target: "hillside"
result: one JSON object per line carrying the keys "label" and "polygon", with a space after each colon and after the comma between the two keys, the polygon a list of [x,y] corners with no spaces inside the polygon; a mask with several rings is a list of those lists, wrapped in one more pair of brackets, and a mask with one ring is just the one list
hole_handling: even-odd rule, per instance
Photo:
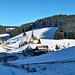
{"label": "hillside", "polygon": [[25,59],[26,58],[22,59],[24,58],[14,61],[8,63],[12,65],[8,66],[4,66],[0,65],[0,74],[2,75],[6,74],[4,75],[10,75],[8,74],[13,75],[24,75],[22,74],[31,75],[45,75],[43,74],[48,75],[74,75],[75,73],[75,47],[70,48],[66,49],[65,49],[61,51],[52,52],[39,56],[33,57],[29,57]]}
{"label": "hillside", "polygon": [[[53,16],[52,16],[40,19],[34,22],[29,23],[25,24],[23,24],[14,30],[10,32],[10,33],[12,37],[17,35],[23,32],[29,31],[30,30],[39,28],[52,27],[59,27],[58,31],[55,33],[55,39],[60,39],[67,38],[65,39],[70,38],[72,39],[72,37],[67,37],[67,33],[68,31],[70,35],[71,33],[69,32],[74,32],[72,33],[74,36],[75,24],[75,15],[55,15]],[[73,37],[74,39],[75,37],[75,36]],[[59,35],[60,33],[60,37]],[[69,36],[69,35],[68,34],[68,36]]]}
{"label": "hillside", "polygon": [[[37,45],[37,44],[27,43],[29,44],[24,44],[24,45],[19,47],[19,44],[25,41],[29,40],[32,34],[32,30],[26,32],[26,36],[23,36],[23,33],[20,34],[12,38],[11,38],[5,42],[10,42],[7,44],[1,44],[0,47],[1,51],[0,49],[0,74],[3,75],[25,75],[23,74],[28,75],[74,75],[75,73],[75,46],[75,40],[72,39],[68,40],[70,39],[58,40],[54,40],[54,34],[58,28],[56,27],[46,27],[48,28],[34,29],[33,28],[33,32],[34,36],[35,36],[41,40],[41,44],[38,44],[39,45],[48,45],[49,47],[49,49],[53,50],[53,51],[37,56],[26,56],[21,52],[23,51],[29,46],[34,49]],[[56,50],[55,48],[57,44],[60,48],[58,51],[58,49]]]}
{"label": "hillside", "polygon": [[[72,32],[74,28],[74,18],[72,18],[73,17],[75,16],[73,14],[70,19],[69,17],[71,16],[61,15],[59,15],[55,16],[42,19],[44,20],[47,20],[52,18],[52,25],[55,25],[55,26],[51,27],[53,26],[47,26],[48,22],[46,25],[43,23],[42,24],[42,20],[40,20],[36,21],[37,23],[38,24],[34,23],[28,23],[26,26],[26,24],[19,27],[15,29],[8,33],[13,34],[11,35],[16,37],[10,38],[9,41],[8,39],[5,44],[2,44],[0,46],[0,57],[1,61],[0,66],[0,74],[3,75],[24,75],[22,74],[31,75],[75,75],[75,70],[74,72],[75,68],[75,40],[73,39],[63,39],[62,41],[60,37],[62,37],[61,35],[64,31],[65,37],[66,38],[67,38],[66,33],[66,31],[70,31]],[[32,28],[33,30],[33,32],[34,36],[35,36],[41,40],[41,45],[46,45],[50,48],[48,49],[52,52],[47,53],[37,56],[24,56],[22,52],[21,54],[19,53],[23,51],[29,46],[33,49],[35,49],[37,45],[38,44],[33,44],[29,43],[22,45],[24,46],[19,46],[19,44],[25,41],[28,41],[30,39],[32,32]],[[57,32],[62,33],[57,35],[59,35],[61,36],[56,38],[53,36],[58,36],[53,34],[57,34],[58,33]],[[58,22],[56,22],[56,25],[55,22],[57,19],[58,18],[58,20],[62,20],[61,21],[59,25]],[[57,44],[60,48],[59,50],[55,48]],[[71,19],[73,20],[73,23],[71,26],[69,25],[72,23],[71,21],[70,23]],[[26,36],[23,36],[23,32],[26,32]],[[61,40],[54,40],[54,38],[57,39],[59,38]],[[6,43],[8,42],[8,44],[6,44]],[[16,33],[15,31],[16,29]],[[59,17],[60,16],[60,19]],[[59,29],[58,27],[59,26]]]}
{"label": "hillside", "polygon": [[[8,49],[11,49],[11,50],[9,50],[9,52],[18,52],[18,51],[23,51],[28,45],[26,45],[20,48],[18,48],[20,43],[24,41],[28,41],[31,38],[32,30],[26,32],[26,36],[23,36],[23,33],[18,35],[14,37],[9,39],[9,40],[6,41],[10,43],[6,45],[6,48],[7,50],[6,51],[8,51]],[[46,41],[49,41],[49,40],[46,40],[46,39],[54,39],[54,34],[55,32],[58,28],[57,27],[47,27],[47,28],[35,29],[33,31],[34,36],[36,36],[37,38],[41,39],[41,41],[43,45],[43,41],[45,41],[44,43],[46,43]],[[50,44],[50,43],[47,42],[48,44],[47,45]],[[45,39],[45,40],[42,40],[42,39]],[[46,40],[46,41],[45,41]],[[30,45],[30,44],[29,45]],[[35,45],[34,46],[35,46]]]}
{"label": "hillside", "polygon": [[[46,54],[34,57],[31,57],[26,59],[22,59],[22,61],[19,60],[11,62],[12,63],[17,65],[24,64],[37,63],[42,63],[46,62],[44,63],[49,62],[57,62],[61,61],[59,62],[64,61],[73,61],[75,58],[75,47],[70,47],[72,48],[65,49],[60,51],[50,52]],[[39,58],[40,58],[40,59],[39,60]],[[44,59],[43,60],[43,58],[44,58]]]}
{"label": "hillside", "polygon": [[[54,40],[54,35],[55,31],[59,28],[55,27],[46,27],[48,28],[34,29],[33,32],[34,36],[35,36],[41,40],[41,45],[47,45],[49,48],[49,50],[54,51],[56,51],[56,46],[57,44],[59,48],[60,47],[59,51],[60,50],[62,50],[62,49],[70,47],[75,46],[75,40],[71,39],[70,40],[66,39],[62,40]],[[19,44],[25,41],[27,41],[31,38],[32,30],[26,32],[26,36],[23,36],[23,33],[18,35],[14,37],[9,39],[9,40],[6,41],[10,43],[8,44],[7,45],[3,47],[6,52],[11,53],[16,52],[16,53],[24,50],[29,46],[31,46],[33,49],[38,45],[34,44],[26,44],[21,47],[19,47]]]}
{"label": "hillside", "polygon": [[30,30],[39,28],[52,27],[59,27],[55,34],[55,37],[53,38],[58,39],[65,39],[63,38],[68,39],[75,39],[75,35],[74,37],[75,31],[74,32],[75,28],[75,15],[53,15],[55,16],[45,17],[47,18],[38,19],[37,21],[29,23],[23,24],[22,25],[18,27],[12,26],[0,26],[1,30],[0,28],[0,33],[6,33],[6,29],[4,28],[10,28],[15,27],[15,29],[11,31],[7,32],[11,34],[11,37],[13,37],[17,35]]}

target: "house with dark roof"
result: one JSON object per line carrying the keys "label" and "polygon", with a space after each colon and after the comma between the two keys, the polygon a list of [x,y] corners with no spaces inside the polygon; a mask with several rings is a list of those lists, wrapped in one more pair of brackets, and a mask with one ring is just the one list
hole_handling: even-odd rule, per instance
{"label": "house with dark roof", "polygon": [[49,49],[50,48],[46,45],[40,45],[42,46],[37,46],[36,49],[43,51],[48,51]]}
{"label": "house with dark roof", "polygon": [[10,34],[0,34],[0,44],[4,42],[5,41],[10,38]]}
{"label": "house with dark roof", "polygon": [[32,47],[30,46],[29,46],[24,50],[26,56],[27,55],[34,55],[34,51]]}

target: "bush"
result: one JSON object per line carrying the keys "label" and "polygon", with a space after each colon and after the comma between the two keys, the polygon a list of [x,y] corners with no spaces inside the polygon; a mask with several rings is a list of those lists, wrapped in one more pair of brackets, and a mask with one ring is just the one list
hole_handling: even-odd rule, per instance
{"label": "bush", "polygon": [[64,37],[63,32],[60,32],[56,31],[54,35],[54,39],[64,39]]}
{"label": "bush", "polygon": [[55,48],[57,50],[59,50],[60,48],[57,44]]}
{"label": "bush", "polygon": [[41,70],[46,70],[46,67],[42,67]]}
{"label": "bush", "polygon": [[24,31],[23,36],[26,36],[26,33]]}
{"label": "bush", "polygon": [[24,65],[22,63],[21,68],[24,68]]}
{"label": "bush", "polygon": [[33,68],[29,71],[32,72],[36,72],[38,71],[34,68]]}

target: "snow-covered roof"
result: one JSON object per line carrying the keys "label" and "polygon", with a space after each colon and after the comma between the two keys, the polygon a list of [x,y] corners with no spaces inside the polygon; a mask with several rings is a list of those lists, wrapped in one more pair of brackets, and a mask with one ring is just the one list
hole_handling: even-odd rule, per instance
{"label": "snow-covered roof", "polygon": [[24,50],[31,50],[34,49],[30,46],[29,46]]}

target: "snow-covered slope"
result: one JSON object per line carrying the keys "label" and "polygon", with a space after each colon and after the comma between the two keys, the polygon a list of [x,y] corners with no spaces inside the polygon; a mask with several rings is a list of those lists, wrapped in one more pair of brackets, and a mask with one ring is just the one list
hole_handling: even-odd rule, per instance
{"label": "snow-covered slope", "polygon": [[[29,72],[24,70],[26,69],[21,70],[23,69],[19,69],[8,67],[0,66],[0,75],[75,75],[75,62],[71,62],[73,63],[62,63],[52,64],[48,64],[42,65],[42,64],[37,66],[37,65],[30,66],[33,67],[36,71],[37,72]],[[37,70],[37,68],[41,68],[39,69]],[[31,67],[31,69],[32,69],[32,68]]]}
{"label": "snow-covered slope", "polygon": [[55,47],[56,47],[57,44],[60,48],[61,51],[62,49],[70,47],[75,46],[75,40],[71,39],[67,39],[57,40],[45,39],[41,39],[41,43],[44,45],[48,45],[50,50],[52,50],[56,51]]}
{"label": "snow-covered slope", "polygon": [[[0,65],[0,74],[3,75],[25,75],[23,74],[28,75],[75,75],[75,47],[70,48],[66,49],[60,51],[52,52],[42,55],[34,57],[30,57],[25,59],[24,57],[24,59],[20,59],[16,61],[8,62],[14,65],[18,65],[19,67],[18,69],[17,67],[15,68],[11,67],[3,66]],[[21,67],[23,64],[28,64],[24,66],[28,66],[29,65],[28,69],[29,68],[31,71],[34,67],[36,70],[36,72],[33,71],[33,72],[28,71],[28,70]]]}
{"label": "snow-covered slope", "polygon": [[[75,46],[75,40],[72,39],[69,40],[69,39],[64,39],[64,40],[54,40],[53,38],[54,38],[54,33],[55,33],[55,31],[58,29],[57,27],[54,28],[54,27],[52,28],[52,27],[48,27],[48,28],[35,29],[35,30],[33,30],[34,37],[35,36],[41,39],[41,43],[42,43],[42,45],[48,45],[49,48],[49,50],[53,50],[56,51],[56,49],[55,48],[57,44],[60,47],[60,51],[62,49],[70,47]],[[24,50],[28,45],[26,45],[20,48],[19,45],[21,42],[25,41],[25,40],[28,41],[30,38],[32,33],[32,30],[31,31],[26,32],[27,35],[26,36],[23,36],[23,33],[15,37],[12,38],[8,40],[7,42],[10,42],[10,44],[6,45],[8,48],[7,49],[9,49],[9,47],[11,47],[10,53],[12,53],[12,52],[18,52]],[[34,46],[36,46],[35,44]],[[29,44],[30,45],[30,44]]]}
{"label": "snow-covered slope", "polygon": [[[41,45],[48,45],[49,49],[49,51],[56,51],[56,45],[57,45],[61,48],[58,50],[60,50],[71,47],[75,46],[75,40],[71,40],[73,39],[69,40],[68,39],[62,40],[53,40],[45,39],[41,39],[41,43],[43,43]],[[39,46],[39,44],[27,44],[21,47],[15,48],[16,47],[14,46],[18,46],[18,42],[15,44],[17,45],[13,44],[13,48],[12,49],[8,51],[8,53],[19,52],[24,50],[29,46],[30,46],[34,49],[37,47],[35,46]],[[9,46],[10,46],[10,45],[9,44]]]}
{"label": "snow-covered slope", "polygon": [[70,48],[66,49],[60,51],[52,52],[39,56],[33,57],[28,58],[19,60],[13,62],[9,62],[14,65],[18,65],[20,67],[22,65],[28,66],[28,67],[31,71],[34,67],[36,71],[37,72],[30,72],[29,70],[29,73],[25,72],[25,74],[30,75],[45,75],[43,74],[48,75],[75,75],[75,70],[74,72],[75,68],[75,47]]}
{"label": "snow-covered slope", "polygon": [[[30,38],[32,33],[32,30],[30,30],[30,31],[26,32],[26,36],[23,36],[23,33],[19,35],[9,39],[7,42],[9,42],[9,44],[8,45],[6,45],[8,47],[9,50],[9,47],[12,47],[11,52],[17,52],[21,50],[21,51],[24,50],[27,46],[26,47],[24,46],[23,49],[22,48],[21,49],[17,47],[19,47],[19,44],[23,41],[25,41],[25,40],[28,41]],[[39,38],[42,39],[43,38],[43,39],[53,39],[54,38],[54,34],[56,30],[58,29],[57,27],[54,28],[55,27],[41,28],[41,29],[35,29],[35,30],[33,30],[33,34],[34,34],[34,36],[38,37]],[[18,48],[18,50],[16,48]],[[50,35],[48,36],[48,35]],[[25,47],[25,48],[24,47]]]}
{"label": "snow-covered slope", "polygon": [[[43,38],[44,39],[53,39],[54,37],[54,35],[55,31],[59,28],[55,27],[56,28],[52,27],[49,27],[47,28],[36,29],[34,30],[33,31],[34,36],[35,36],[41,39]],[[14,42],[15,40],[15,42],[23,37],[23,33],[21,34],[16,36],[8,40],[10,42]],[[30,38],[32,34],[32,30],[28,31],[26,33],[27,36],[26,37],[27,39],[26,40]]]}
{"label": "snow-covered slope", "polygon": [[[34,35],[39,38],[41,38],[41,41],[42,45],[48,45],[50,49],[53,49],[54,50],[56,45],[60,46],[61,49],[64,47],[65,48],[66,48],[68,49],[59,50],[60,51],[51,52],[38,56],[33,57],[29,57],[18,59],[14,61],[9,62],[10,61],[8,61],[10,65],[8,65],[12,67],[2,66],[0,64],[0,75],[75,75],[75,44],[75,40],[71,39],[71,40],[66,39],[62,40],[55,40],[53,39],[54,35],[54,32],[58,29],[56,28],[43,28],[41,29],[37,29],[33,31]],[[7,49],[11,48],[9,52],[10,53],[22,51],[30,45],[30,46],[35,47],[36,45],[37,44],[32,45],[34,44],[28,44],[21,47],[18,47],[19,43],[22,41],[29,39],[31,36],[32,31],[28,31],[27,33],[26,31],[27,36],[23,37],[23,33],[19,35],[8,40],[9,43],[10,41],[10,44],[9,45],[1,46],[0,45],[0,50],[1,48],[3,52],[3,48],[6,52]],[[31,72],[27,70],[35,70],[36,68],[36,72]],[[14,64],[16,68],[13,68],[12,64],[13,66]],[[27,66],[27,68],[23,68],[26,66]],[[69,47],[71,47],[71,48],[67,48]],[[72,47],[73,45],[74,47]],[[17,67],[18,66],[20,67]]]}
{"label": "snow-covered slope", "polygon": [[[42,39],[54,39],[54,35],[55,31],[59,28],[55,27],[47,27],[49,28],[45,28],[37,29],[33,30],[33,34],[39,38]],[[32,32],[32,30],[27,32],[26,33],[29,38],[30,37]]]}
{"label": "snow-covered slope", "polygon": [[18,69],[13,68],[0,65],[0,75],[24,75],[25,74],[24,71],[22,71]]}
{"label": "snow-covered slope", "polygon": [[75,47],[70,48],[66,49],[60,51],[50,52],[46,54],[40,55],[41,56],[32,57],[25,59],[20,60],[22,61],[18,60],[11,63],[18,64],[23,64],[34,63],[47,62],[56,61],[69,60],[75,59]]}

